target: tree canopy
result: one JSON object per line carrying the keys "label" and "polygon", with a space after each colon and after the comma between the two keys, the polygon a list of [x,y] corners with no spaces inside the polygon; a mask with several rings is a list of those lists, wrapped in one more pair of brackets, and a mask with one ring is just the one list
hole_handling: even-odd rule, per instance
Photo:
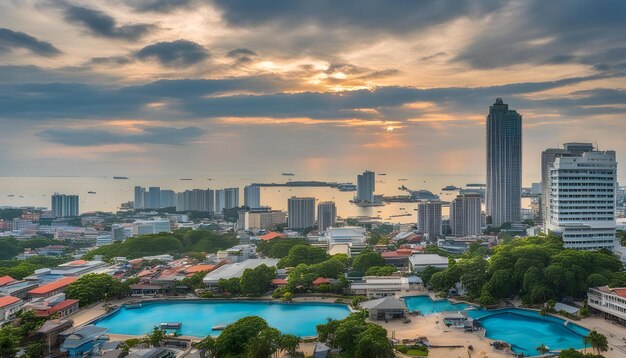
{"label": "tree canopy", "polygon": [[367,250],[357,255],[353,260],[352,267],[353,271],[359,272],[362,274],[366,273],[369,268],[376,266],[385,266],[384,260],[380,253],[369,250]]}
{"label": "tree canopy", "polygon": [[517,239],[501,244],[494,248],[494,252],[489,261],[485,260],[480,250],[476,250],[475,255],[466,255],[454,262],[445,270],[438,272],[429,272],[430,278],[424,281],[436,290],[447,291],[458,282],[462,283],[470,299],[477,299],[483,304],[491,304],[502,298],[518,296],[528,303],[534,304],[565,296],[584,297],[589,286],[608,284],[621,284],[626,278],[622,271],[622,263],[607,251],[588,251],[566,250],[558,238],[549,236],[537,236]]}
{"label": "tree canopy", "polygon": [[279,261],[278,266],[279,268],[290,267],[294,267],[300,264],[305,264],[309,265],[319,263],[324,261],[330,258],[324,249],[307,245],[303,245],[299,244],[292,247],[289,251],[288,255],[284,257]]}
{"label": "tree canopy", "polygon": [[66,290],[65,293],[68,298],[74,299],[78,299],[80,306],[84,306],[92,304],[105,299],[120,298],[130,293],[129,284],[123,283],[107,274],[99,274],[93,273],[82,276],[77,280],[69,285]]}
{"label": "tree canopy", "polygon": [[85,255],[84,259],[90,259],[97,255],[102,255],[105,260],[120,256],[131,259],[146,256],[166,254],[181,254],[189,252],[197,252],[214,253],[220,250],[231,247],[239,243],[235,235],[230,233],[222,234],[213,231],[201,229],[194,230],[188,229],[179,229],[171,233],[163,233],[147,235],[142,235],[129,238],[124,241],[100,247],[89,252]]}
{"label": "tree canopy", "polygon": [[297,245],[309,245],[306,239],[302,238],[276,238],[272,240],[262,241],[257,245],[257,252],[267,257],[276,258],[280,259],[288,255],[291,248]]}
{"label": "tree canopy", "polygon": [[364,313],[355,313],[342,320],[330,320],[325,324],[317,325],[318,340],[324,342],[334,348],[340,348],[342,353],[342,357],[353,358],[360,357],[387,358],[396,357],[387,337],[387,331],[382,327],[373,323],[366,322]]}

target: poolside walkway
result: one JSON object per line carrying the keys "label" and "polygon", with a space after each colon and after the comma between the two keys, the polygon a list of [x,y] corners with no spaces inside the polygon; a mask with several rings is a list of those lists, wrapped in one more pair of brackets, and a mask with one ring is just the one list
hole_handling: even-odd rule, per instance
{"label": "poolside walkway", "polygon": [[[606,336],[609,344],[609,350],[601,353],[607,358],[621,358],[626,357],[626,327],[617,324],[607,320],[598,315],[595,315],[575,322],[575,323],[584,327],[590,330],[594,329],[598,332]],[[591,348],[586,351],[591,352]]]}

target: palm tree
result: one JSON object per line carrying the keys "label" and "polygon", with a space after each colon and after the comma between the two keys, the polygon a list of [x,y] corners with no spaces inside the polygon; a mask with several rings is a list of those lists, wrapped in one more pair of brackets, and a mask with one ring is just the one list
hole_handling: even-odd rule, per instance
{"label": "palm tree", "polygon": [[152,332],[149,333],[147,337],[150,343],[153,347],[160,347],[165,337],[166,332],[158,327],[155,326]]}
{"label": "palm tree", "polygon": [[606,336],[600,333],[593,329],[585,338],[586,342],[590,343],[594,351],[599,354],[604,351],[608,351],[608,341]]}
{"label": "palm tree", "polygon": [[535,349],[542,355],[547,354],[545,353],[549,352],[549,348],[544,344],[543,343]]}

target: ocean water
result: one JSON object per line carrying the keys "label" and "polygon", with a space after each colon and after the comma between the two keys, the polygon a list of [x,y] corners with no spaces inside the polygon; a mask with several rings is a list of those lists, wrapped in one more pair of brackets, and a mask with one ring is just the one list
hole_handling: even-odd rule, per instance
{"label": "ocean water", "polygon": [[161,323],[168,322],[183,322],[182,327],[177,332],[181,335],[204,337],[208,335],[219,335],[220,331],[213,331],[212,327],[218,325],[227,325],[247,316],[258,316],[266,320],[268,324],[284,333],[303,337],[316,335],[316,325],[326,323],[328,319],[343,319],[351,313],[346,305],[317,303],[274,303],[245,301],[241,302],[233,301],[189,301],[183,302],[171,301],[163,302],[146,303],[140,308],[128,309],[123,307],[118,311],[96,322],[95,325],[109,329],[110,334],[145,335]]}
{"label": "ocean water", "polygon": [[[134,186],[155,186],[176,191],[198,188],[218,189],[228,187],[240,187],[240,204],[243,204],[243,187],[252,183],[282,183],[292,180],[311,180],[356,183],[356,174],[308,175],[283,176],[279,173],[273,174],[256,174],[224,173],[201,176],[129,176],[129,180],[116,180],[111,177],[0,177],[0,206],[23,206],[50,207],[50,195],[54,193],[75,194],[80,195],[80,212],[107,211],[115,211],[124,202],[132,201]],[[287,199],[292,196],[312,196],[321,201],[334,201],[337,206],[337,214],[342,217],[367,216],[379,216],[385,221],[397,223],[416,223],[416,203],[390,203],[381,207],[358,207],[349,202],[354,196],[356,192],[343,192],[327,187],[262,187],[261,192],[261,204],[280,210],[287,210]],[[398,188],[403,185],[414,190],[426,189],[440,196],[441,200],[448,201],[454,198],[458,192],[440,190],[447,185],[463,186],[469,183],[483,183],[485,178],[460,176],[434,176],[426,177],[393,173],[376,176],[376,194],[393,195],[408,194]],[[529,207],[529,200],[523,197],[523,207]],[[391,217],[391,215],[410,214],[406,216]],[[442,214],[447,216],[447,207]],[[92,190],[97,194],[87,194]],[[192,179],[182,181],[181,178]]]}

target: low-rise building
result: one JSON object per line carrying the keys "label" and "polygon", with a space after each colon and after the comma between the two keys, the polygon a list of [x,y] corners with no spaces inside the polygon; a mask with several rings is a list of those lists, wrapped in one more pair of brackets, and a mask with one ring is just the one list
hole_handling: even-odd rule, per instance
{"label": "low-rise building", "polygon": [[71,328],[60,333],[59,335],[62,341],[60,351],[67,353],[68,357],[73,358],[83,357],[91,353],[95,346],[108,338],[105,335],[108,329],[91,325],[87,325],[81,327]]}
{"label": "low-rise building", "polygon": [[44,298],[59,294],[65,292],[65,290],[69,285],[78,279],[74,277],[66,277],[54,282],[46,284],[31,290],[28,292],[28,296],[33,299],[36,298]]}
{"label": "low-rise building", "polygon": [[256,257],[256,246],[251,244],[246,245],[237,245],[225,250],[221,250],[216,253],[216,257],[218,261],[227,260],[231,262],[239,262],[247,260]]}
{"label": "low-rise building", "polygon": [[279,259],[250,259],[240,262],[224,265],[210,272],[204,277],[203,281],[207,288],[216,288],[217,285],[220,279],[228,279],[242,276],[243,272],[247,269],[252,269],[264,264],[269,267],[275,267],[278,263]]}
{"label": "low-rise building", "polygon": [[45,342],[44,347],[44,356],[56,356],[53,352],[58,352],[61,342],[60,338],[59,333],[71,328],[73,324],[73,320],[63,319],[53,319],[45,322],[35,333],[37,335],[37,339],[41,342]]}
{"label": "low-rise building", "polygon": [[350,285],[350,290],[353,294],[366,296],[368,299],[379,298],[389,296],[393,296],[400,293],[407,292],[410,290],[409,277],[383,276],[367,276],[363,278],[363,282],[355,282]]}
{"label": "low-rise building", "polygon": [[618,288],[610,288],[607,286],[600,286],[602,287],[589,288],[587,301],[589,306],[593,312],[601,313],[604,317],[606,319],[617,322],[621,324],[626,324],[626,287]]}
{"label": "low-rise building", "polygon": [[408,316],[408,311],[403,301],[391,296],[380,298],[360,303],[360,307],[369,313],[369,317],[373,320],[387,320],[404,318]]}
{"label": "low-rise building", "polygon": [[422,272],[426,267],[431,266],[441,269],[446,269],[448,266],[448,258],[446,257],[434,254],[414,254],[409,257],[410,272]]}
{"label": "low-rise building", "polygon": [[78,311],[79,309],[79,301],[74,299],[67,299],[51,307],[40,309],[33,310],[37,317],[43,317],[47,318],[53,316],[60,318],[64,318]]}
{"label": "low-rise building", "polygon": [[0,297],[0,324],[1,324],[13,318],[18,311],[23,307],[24,303],[21,299],[15,297],[9,296]]}
{"label": "low-rise building", "polygon": [[409,258],[413,253],[413,249],[397,249],[399,250],[382,252],[381,255],[385,262],[385,265],[390,265],[394,266],[398,268],[409,268]]}
{"label": "low-rise building", "polygon": [[334,245],[343,244],[347,244],[350,249],[350,256],[355,256],[364,251],[367,247],[366,239],[367,237],[366,228],[355,226],[348,226],[344,227],[328,227],[324,236],[328,244],[328,248],[331,249]]}
{"label": "low-rise building", "polygon": [[133,224],[132,232],[134,236],[140,235],[155,234],[163,232],[171,232],[171,224],[170,220],[136,220]]}

